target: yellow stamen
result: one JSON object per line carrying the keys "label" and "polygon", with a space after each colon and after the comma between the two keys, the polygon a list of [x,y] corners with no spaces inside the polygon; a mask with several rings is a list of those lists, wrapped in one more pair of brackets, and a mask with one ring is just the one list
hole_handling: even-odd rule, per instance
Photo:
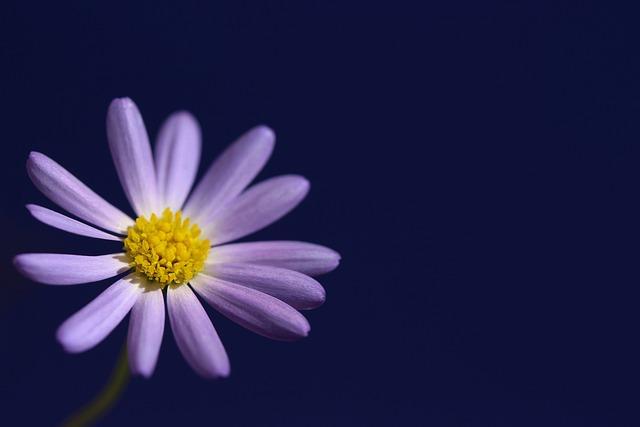
{"label": "yellow stamen", "polygon": [[134,226],[128,227],[127,236],[124,241],[124,246],[132,267],[152,280],[164,287],[168,284],[182,284],[187,282],[202,270],[210,248],[210,240],[201,237],[201,231],[197,224],[191,224],[188,218],[183,219],[181,211],[174,212],[167,207],[159,218],[153,213],[148,220],[144,215],[137,218]]}

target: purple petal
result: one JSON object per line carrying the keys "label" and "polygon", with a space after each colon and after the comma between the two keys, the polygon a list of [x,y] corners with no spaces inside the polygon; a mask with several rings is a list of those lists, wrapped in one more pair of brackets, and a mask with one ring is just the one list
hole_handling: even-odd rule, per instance
{"label": "purple petal", "polygon": [[76,220],[41,206],[31,204],[25,205],[33,217],[44,223],[51,226],[74,234],[100,239],[118,241],[122,241],[122,238],[102,231]]}
{"label": "purple petal", "polygon": [[201,274],[191,283],[196,292],[210,304],[213,308],[240,325],[256,333],[275,340],[291,341],[307,336],[310,326],[306,318],[293,308],[285,303],[269,295],[255,290]]}
{"label": "purple petal", "polygon": [[265,227],[278,220],[298,205],[309,191],[309,183],[304,177],[293,175],[285,175],[269,179],[253,186],[228,204],[224,208],[212,223],[204,223],[204,231],[209,237],[213,245],[217,245],[241,238]]}
{"label": "purple petal", "polygon": [[126,195],[135,212],[139,215],[148,215],[158,210],[156,179],[151,149],[146,129],[139,111],[134,102],[127,97],[113,100],[109,107],[107,117],[107,135],[111,152],[117,172]]}
{"label": "purple petal", "polygon": [[27,253],[14,256],[14,265],[23,275],[34,281],[46,284],[59,285],[69,285],[94,282],[109,278],[128,271],[130,267],[125,255],[121,253],[96,256],[90,256],[63,254],[41,253]]}
{"label": "purple petal", "polygon": [[141,293],[132,309],[130,318],[127,345],[129,364],[132,373],[141,375],[148,378],[153,374],[157,361],[164,331],[165,313],[163,291],[158,288],[152,289],[148,284],[145,290]]}
{"label": "purple petal", "polygon": [[240,194],[255,177],[265,165],[272,152],[274,146],[275,136],[272,130],[265,126],[257,126],[244,134],[220,155],[210,167],[193,192],[185,206],[185,215],[200,223],[203,219],[212,217],[219,208]]}
{"label": "purple petal", "polygon": [[325,291],[321,284],[309,276],[290,270],[275,267],[236,263],[223,263],[206,265],[205,274],[230,282],[249,287],[270,295],[288,304],[297,309],[312,309],[321,305],[325,300]]}
{"label": "purple petal", "polygon": [[31,152],[27,161],[27,171],[34,185],[49,199],[72,214],[90,223],[107,230],[122,234],[126,233],[127,226],[134,224],[132,219],[99,196],[74,176],[53,160],[41,153]]}
{"label": "purple petal", "polygon": [[221,341],[214,327],[204,309],[188,285],[168,286],[167,295],[168,313],[171,326],[177,345],[188,363],[199,375],[208,378],[227,377],[230,372],[229,359]]}
{"label": "purple petal", "polygon": [[323,274],[331,271],[339,265],[340,255],[336,252],[326,247],[310,243],[293,241],[265,241],[263,242],[253,242],[229,244],[212,248],[209,258],[213,263],[246,263],[266,265],[294,270],[312,276]]}
{"label": "purple petal", "polygon": [[122,320],[130,310],[144,289],[136,283],[136,275],[132,274],[119,280],[109,287],[90,303],[72,316],[61,325],[57,332],[57,338],[67,352],[76,353],[88,350],[102,341]]}
{"label": "purple petal", "polygon": [[171,115],[164,123],[158,135],[155,152],[155,159],[159,196],[162,201],[162,206],[167,206],[175,210],[180,210],[194,182],[199,163],[201,150],[201,135],[199,126],[195,118],[187,112],[179,112]]}

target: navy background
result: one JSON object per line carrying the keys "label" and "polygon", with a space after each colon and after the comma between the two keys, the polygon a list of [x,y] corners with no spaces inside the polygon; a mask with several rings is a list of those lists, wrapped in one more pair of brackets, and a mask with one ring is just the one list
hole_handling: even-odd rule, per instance
{"label": "navy background", "polygon": [[2,215],[0,326],[0,404],[2,425],[54,425],[95,394],[108,376],[126,334],[126,321],[98,347],[81,355],[65,355],[53,337],[58,324],[97,295],[108,283],[69,287],[47,287],[21,278],[12,268],[11,256],[23,251],[54,251],[98,254],[113,250],[113,244],[65,234],[31,219],[23,206],[30,201],[51,206],[29,181],[23,166],[30,149],[53,157],[112,203],[130,212],[109,157],[103,123],[110,99],[128,95],[138,103],[152,138],[162,120],[175,109],[189,109],[199,118],[204,134],[203,168],[230,142],[252,125],[267,123],[278,133],[276,152],[261,177],[300,172],[312,181],[311,194],[293,214],[247,240],[296,239],[321,243],[342,252],[342,266],[321,280],[328,292],[327,304],[309,314],[312,335],[297,344],[276,343],[245,331],[215,313],[210,313],[231,357],[232,376],[215,383],[198,378],[182,359],[167,327],[157,370],[151,381],[136,379],[102,425],[238,425],[639,426],[638,403],[638,203],[639,73],[637,20],[632,10],[573,2],[182,2],[169,5],[158,2],[31,2],[3,1],[0,26],[1,59],[0,84]]}

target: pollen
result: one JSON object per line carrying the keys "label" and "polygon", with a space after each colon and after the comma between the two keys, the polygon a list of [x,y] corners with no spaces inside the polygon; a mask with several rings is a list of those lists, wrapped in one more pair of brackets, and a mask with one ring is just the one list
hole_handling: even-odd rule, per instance
{"label": "pollen", "polygon": [[126,252],[130,259],[130,264],[132,268],[163,287],[169,284],[182,284],[186,283],[202,270],[210,248],[210,241],[201,236],[201,230],[197,224],[192,224],[188,218],[183,218],[181,211],[174,212],[167,207],[160,216],[153,214],[148,218],[141,216],[135,220],[135,225],[128,227],[124,245]]}

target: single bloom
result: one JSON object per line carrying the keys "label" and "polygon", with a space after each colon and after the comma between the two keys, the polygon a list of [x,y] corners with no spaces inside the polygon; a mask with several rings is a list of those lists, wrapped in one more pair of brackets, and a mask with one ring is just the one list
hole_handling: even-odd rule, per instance
{"label": "single bloom", "polygon": [[117,173],[127,198],[137,216],[135,220],[102,198],[56,162],[42,153],[31,152],[27,161],[27,171],[34,184],[45,196],[77,219],[37,205],[26,205],[29,212],[38,220],[53,227],[79,235],[118,242],[118,252],[99,256],[46,253],[18,254],[13,261],[20,272],[34,281],[54,285],[73,285],[120,277],[95,299],[63,323],[57,331],[57,338],[67,352],[84,352],[100,343],[130,313],[127,345],[130,370],[148,378],[155,368],[163,336],[165,320],[165,293],[169,322],[177,344],[186,361],[200,376],[212,378],[224,377],[230,374],[229,359],[216,330],[198,299],[197,294],[220,313],[248,329],[271,339],[289,341],[306,336],[311,326],[299,310],[315,309],[325,301],[324,288],[312,277],[331,271],[338,266],[340,256],[333,250],[316,244],[294,241],[272,241],[231,243],[269,225],[284,216],[301,202],[309,190],[309,181],[298,175],[281,175],[249,186],[271,155],[276,139],[271,129],[261,125],[246,132],[214,161],[193,191],[201,150],[201,134],[197,120],[187,112],[173,113],[162,126],[153,153],[139,109],[129,98],[112,101],[107,114],[107,137]]}

